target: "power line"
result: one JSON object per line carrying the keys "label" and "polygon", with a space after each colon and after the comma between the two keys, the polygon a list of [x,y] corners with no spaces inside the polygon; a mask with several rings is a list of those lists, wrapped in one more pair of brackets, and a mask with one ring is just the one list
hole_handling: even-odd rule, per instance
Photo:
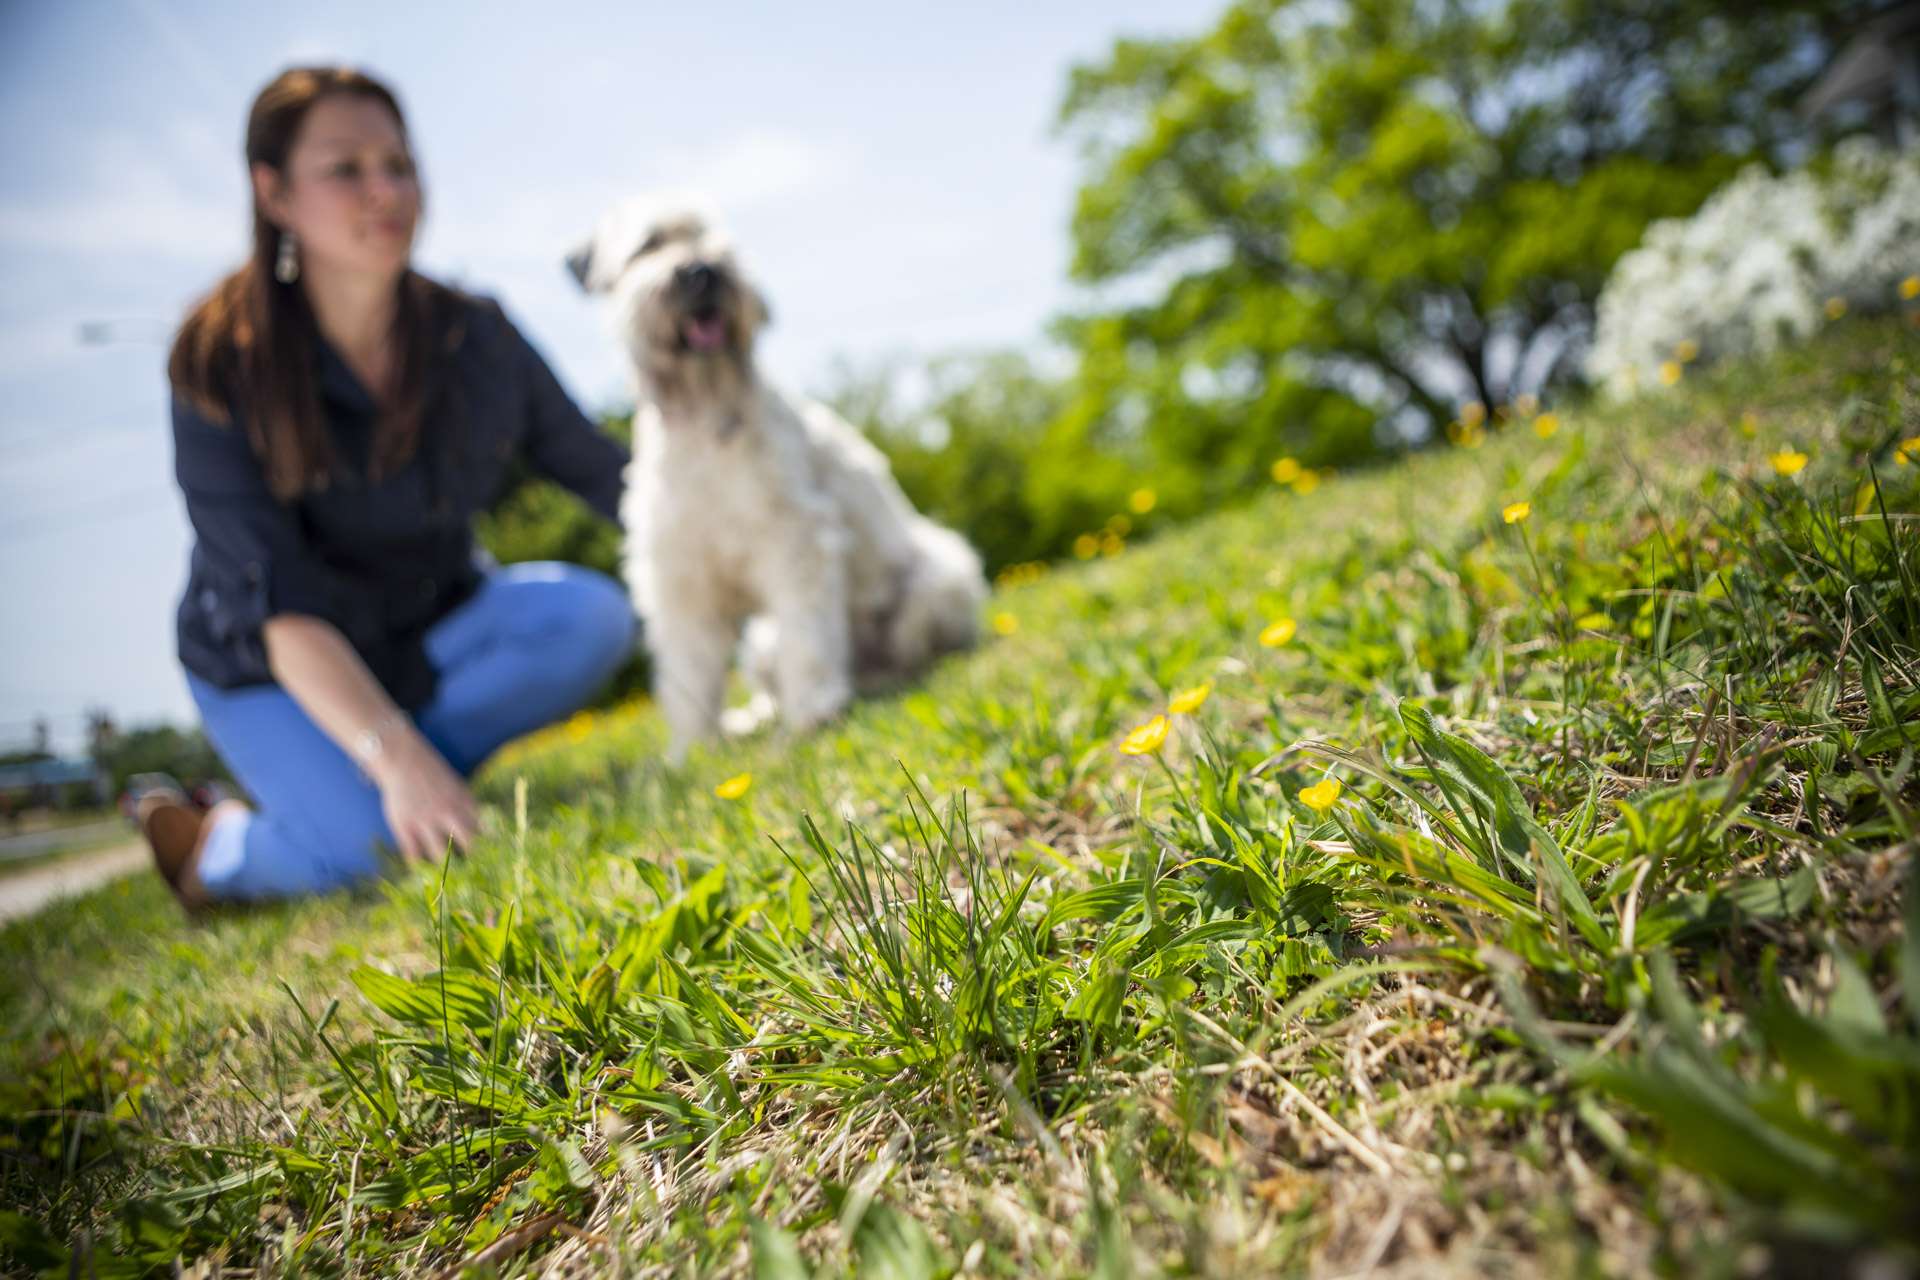
{"label": "power line", "polygon": [[13,731],[23,729],[32,730],[44,722],[50,727],[62,724],[84,724],[90,721],[90,713],[85,711],[77,712],[48,712],[31,718],[18,720],[0,720],[0,732]]}

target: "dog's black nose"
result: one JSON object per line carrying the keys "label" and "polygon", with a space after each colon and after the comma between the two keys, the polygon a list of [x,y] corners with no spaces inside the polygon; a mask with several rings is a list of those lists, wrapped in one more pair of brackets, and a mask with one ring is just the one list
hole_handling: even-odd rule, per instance
{"label": "dog's black nose", "polygon": [[690,301],[706,300],[715,292],[719,283],[719,273],[709,264],[702,262],[693,262],[680,265],[674,273],[675,288]]}

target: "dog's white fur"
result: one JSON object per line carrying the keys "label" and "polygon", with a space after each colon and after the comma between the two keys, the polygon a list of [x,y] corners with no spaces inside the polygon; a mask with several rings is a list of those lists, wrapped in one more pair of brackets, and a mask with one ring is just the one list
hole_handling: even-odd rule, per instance
{"label": "dog's white fur", "polygon": [[[855,691],[884,687],[922,671],[936,656],[975,644],[986,586],[978,556],[962,537],[917,514],[896,483],[884,456],[830,408],[776,390],[754,369],[753,344],[769,313],[760,294],[740,271],[730,246],[695,209],[656,199],[627,202],[608,214],[568,264],[586,290],[611,295],[617,335],[632,356],[636,392],[635,447],[622,515],[627,534],[626,573],[647,629],[657,695],[670,725],[674,758],[722,726],[725,681],[737,647],[755,701],[725,716],[727,728],[744,729],[774,713],[793,729],[811,728],[840,714]],[[707,292],[688,284],[704,267]]]}

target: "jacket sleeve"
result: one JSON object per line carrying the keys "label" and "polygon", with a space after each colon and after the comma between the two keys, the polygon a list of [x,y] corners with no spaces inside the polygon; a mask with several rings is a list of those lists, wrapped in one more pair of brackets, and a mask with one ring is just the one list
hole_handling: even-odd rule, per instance
{"label": "jacket sleeve", "polygon": [[210,420],[177,394],[172,405],[176,476],[184,497],[187,515],[197,540],[197,558],[206,571],[200,602],[219,634],[255,633],[268,618],[285,612],[332,617],[336,598],[330,569],[311,550],[293,510],[271,494],[263,468],[238,421],[225,426]]}
{"label": "jacket sleeve", "polygon": [[506,326],[511,357],[521,363],[527,395],[528,428],[525,449],[528,460],[537,471],[578,495],[596,512],[617,524],[630,451],[593,424],[572,401],[540,354],[509,320]]}

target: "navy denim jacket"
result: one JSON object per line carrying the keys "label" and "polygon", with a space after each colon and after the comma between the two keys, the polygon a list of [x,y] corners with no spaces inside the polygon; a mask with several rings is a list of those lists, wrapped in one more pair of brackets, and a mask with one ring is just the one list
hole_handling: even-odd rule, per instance
{"label": "navy denim jacket", "polygon": [[264,620],[279,613],[309,614],[337,625],[398,705],[416,711],[432,697],[437,677],[422,648],[425,630],[472,594],[488,562],[477,557],[471,519],[498,495],[516,458],[581,496],[599,514],[616,521],[628,450],[598,430],[574,405],[540,356],[491,299],[474,299],[446,362],[412,461],[377,484],[368,479],[367,461],[376,414],[373,400],[336,351],[320,340],[315,371],[336,458],[333,482],[288,504],[275,499],[242,425],[213,423],[176,394],[172,407],[176,474],[195,536],[188,583],[177,613],[178,656],[186,670],[222,689],[272,682],[261,633]]}

